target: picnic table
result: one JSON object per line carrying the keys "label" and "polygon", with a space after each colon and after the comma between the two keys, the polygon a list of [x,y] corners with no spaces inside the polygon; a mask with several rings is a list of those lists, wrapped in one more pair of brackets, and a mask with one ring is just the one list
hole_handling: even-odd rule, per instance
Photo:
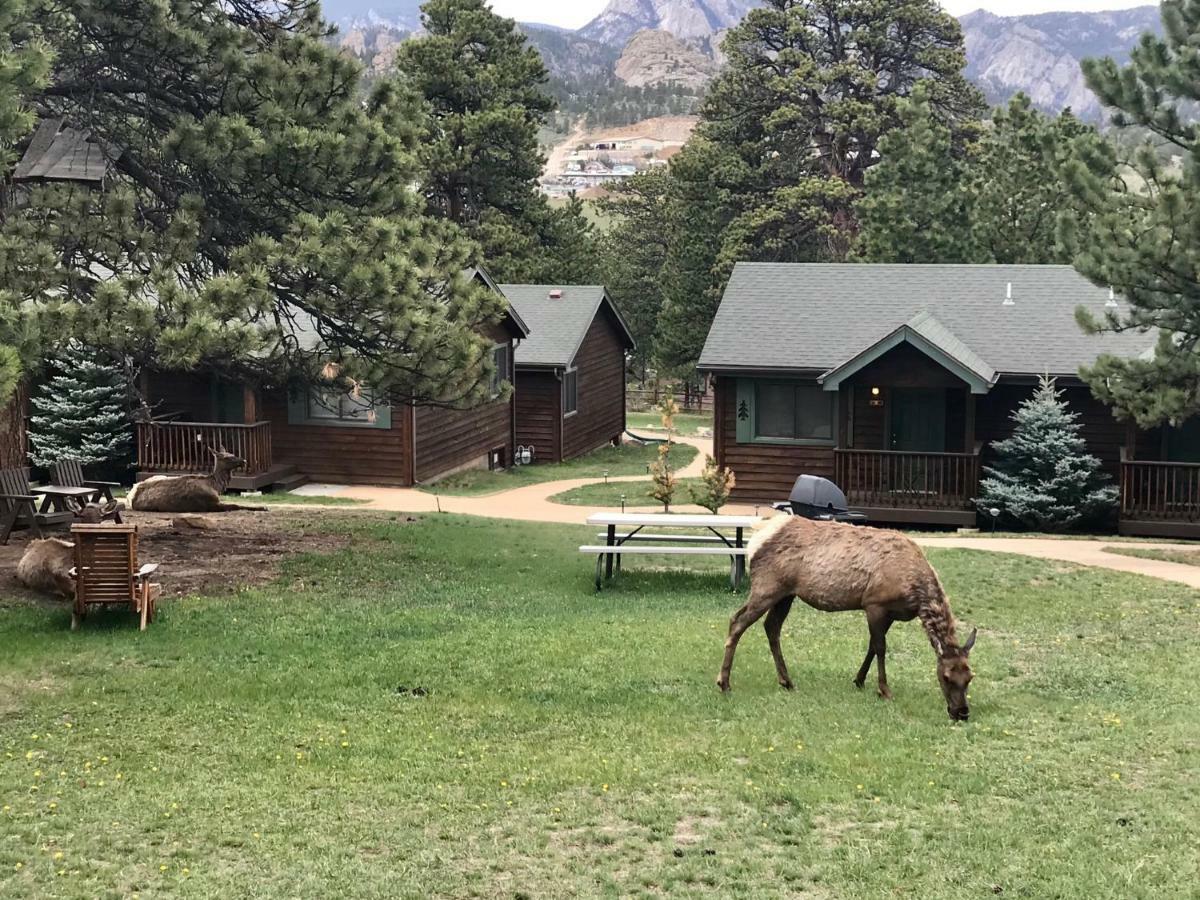
{"label": "picnic table", "polygon": [[40,513],[59,512],[71,512],[67,503],[68,499],[77,499],[84,503],[91,501],[96,494],[96,489],[90,487],[52,485],[31,488],[32,493],[41,499]]}
{"label": "picnic table", "polygon": [[[587,517],[587,525],[602,526],[607,530],[596,537],[605,539],[604,545],[583,545],[579,552],[597,555],[595,583],[598,591],[602,586],[602,577],[610,580],[619,569],[624,554],[656,555],[728,555],[731,561],[730,584],[732,590],[737,590],[745,574],[747,531],[760,523],[761,519],[755,516],[731,516],[708,514],[598,513]],[[699,532],[692,534],[671,533],[680,531]]]}

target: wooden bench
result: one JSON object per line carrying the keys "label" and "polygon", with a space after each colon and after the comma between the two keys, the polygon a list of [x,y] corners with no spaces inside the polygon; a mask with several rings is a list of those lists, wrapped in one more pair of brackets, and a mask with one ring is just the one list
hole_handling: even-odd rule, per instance
{"label": "wooden bench", "polygon": [[[74,514],[59,503],[48,504],[45,490],[32,488],[29,483],[27,470],[23,468],[0,469],[0,544],[6,544],[14,528],[18,525],[30,527],[39,539],[43,534],[43,527],[65,524],[73,520]],[[37,507],[40,500],[43,508]]]}

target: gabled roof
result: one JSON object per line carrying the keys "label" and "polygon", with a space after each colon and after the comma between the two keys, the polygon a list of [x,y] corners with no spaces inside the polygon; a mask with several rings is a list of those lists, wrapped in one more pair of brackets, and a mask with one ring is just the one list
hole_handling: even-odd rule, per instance
{"label": "gabled roof", "polygon": [[[509,301],[506,305],[505,316],[505,323],[513,333],[513,337],[522,340],[527,339],[530,334],[530,329],[522,317],[514,307],[510,299],[506,297]],[[476,279],[489,289],[505,297],[505,293],[482,265],[477,265],[463,270],[463,277]]]}
{"label": "gabled roof", "polygon": [[[634,349],[636,345],[627,325],[603,286],[514,285],[505,283],[500,288],[518,313],[531,327],[530,337],[521,343],[514,354],[517,366],[566,368],[571,365],[590,327],[602,308],[607,307],[611,311],[626,349]],[[552,292],[561,292],[561,297],[551,297]]]}
{"label": "gabled roof", "polygon": [[927,311],[922,310],[886,337],[842,364],[826,372],[818,379],[828,391],[838,390],[842,382],[902,343],[909,343],[956,375],[970,386],[972,393],[982,394],[991,389],[997,377],[997,371]]}
{"label": "gabled roof", "polygon": [[40,122],[23,157],[14,169],[12,178],[15,183],[42,181],[68,181],[98,184],[102,183],[116,157],[106,152],[102,146],[90,139],[90,133],[63,126],[63,119],[48,119]]}
{"label": "gabled roof", "polygon": [[[888,339],[920,342],[982,379],[992,370],[992,380],[1007,375],[1072,375],[1104,353],[1133,358],[1156,345],[1156,333],[1085,335],[1074,319],[1078,306],[1097,314],[1128,311],[1120,300],[1111,309],[1108,289],[1096,286],[1068,266],[910,265],[739,263],[734,269],[698,364],[703,371],[792,372],[835,378],[837,371]],[[1009,283],[1012,287],[1012,304],[1005,303]]]}

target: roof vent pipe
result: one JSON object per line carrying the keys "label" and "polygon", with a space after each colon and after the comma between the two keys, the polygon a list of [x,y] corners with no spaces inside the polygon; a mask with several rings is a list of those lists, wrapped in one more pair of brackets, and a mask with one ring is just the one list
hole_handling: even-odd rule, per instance
{"label": "roof vent pipe", "polygon": [[563,295],[563,291],[560,289],[554,289],[549,291],[549,299],[556,300],[562,299]]}
{"label": "roof vent pipe", "polygon": [[1007,282],[1006,297],[1002,305],[1009,306],[1015,305],[1015,301],[1013,299],[1013,286],[1012,282]]}
{"label": "roof vent pipe", "polygon": [[1118,308],[1119,305],[1115,297],[1115,292],[1114,288],[1110,286],[1108,299],[1106,303],[1106,307],[1113,308]]}

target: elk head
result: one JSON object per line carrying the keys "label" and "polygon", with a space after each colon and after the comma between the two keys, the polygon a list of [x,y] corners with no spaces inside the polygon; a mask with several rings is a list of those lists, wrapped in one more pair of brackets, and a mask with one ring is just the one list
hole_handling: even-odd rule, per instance
{"label": "elk head", "polygon": [[948,714],[954,721],[967,721],[969,714],[967,691],[973,676],[967,659],[976,639],[977,629],[973,629],[967,641],[960,647],[938,642],[935,647],[938,658],[938,679],[946,700]]}
{"label": "elk head", "polygon": [[116,511],[119,504],[115,500],[102,504],[92,501],[85,503],[76,498],[67,498],[66,503],[77,521],[82,524],[101,524],[105,518],[111,517]]}
{"label": "elk head", "polygon": [[210,446],[208,447],[214,458],[214,467],[216,471],[231,472],[245,465],[245,460],[225,450],[223,446],[219,450]]}

